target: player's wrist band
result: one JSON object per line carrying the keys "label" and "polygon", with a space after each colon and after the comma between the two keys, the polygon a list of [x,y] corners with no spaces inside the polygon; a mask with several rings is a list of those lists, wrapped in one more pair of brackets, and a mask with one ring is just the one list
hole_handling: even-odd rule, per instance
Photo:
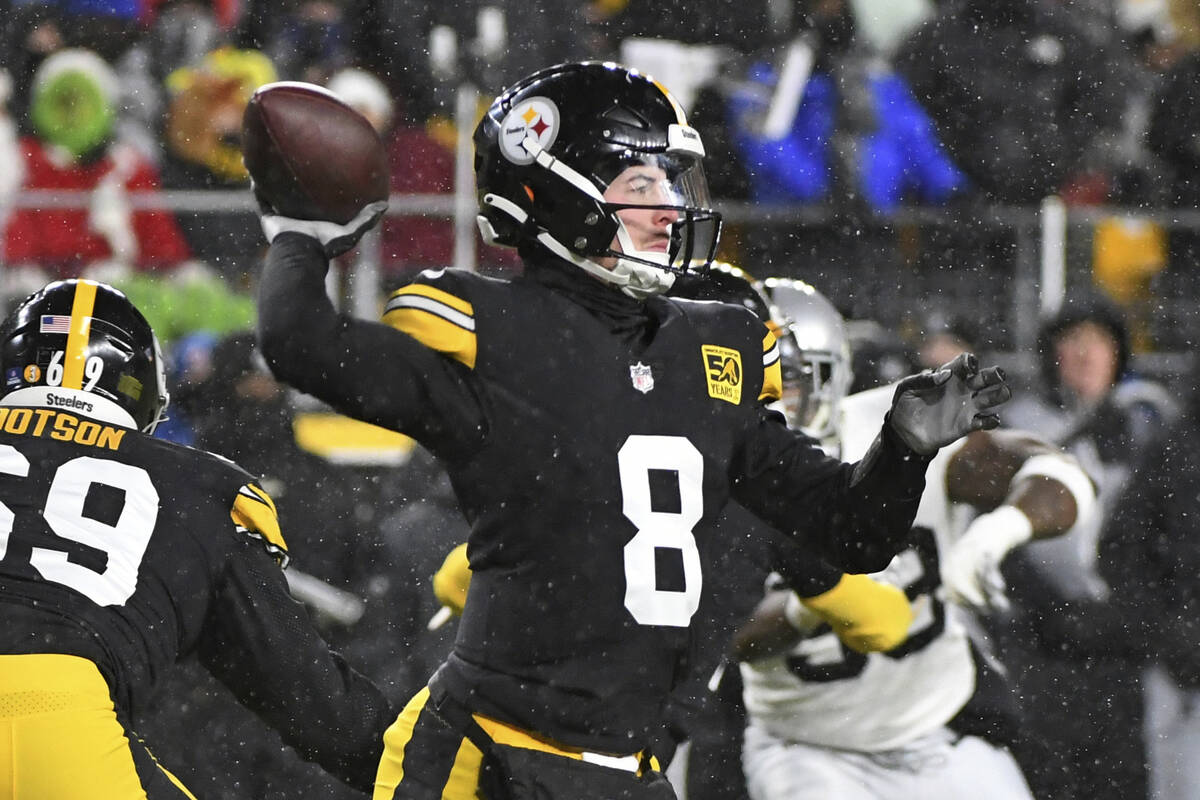
{"label": "player's wrist band", "polygon": [[981,515],[972,522],[968,529],[973,537],[982,537],[989,545],[988,550],[995,553],[999,561],[1011,550],[1033,538],[1033,525],[1028,516],[1020,509],[1015,506],[1006,504],[998,507],[992,511]]}
{"label": "player's wrist band", "polygon": [[1010,487],[1027,477],[1039,476],[1051,479],[1061,484],[1073,497],[1076,507],[1076,526],[1090,517],[1096,505],[1096,493],[1092,481],[1074,459],[1066,455],[1045,453],[1032,456],[1023,463],[1011,480]]}

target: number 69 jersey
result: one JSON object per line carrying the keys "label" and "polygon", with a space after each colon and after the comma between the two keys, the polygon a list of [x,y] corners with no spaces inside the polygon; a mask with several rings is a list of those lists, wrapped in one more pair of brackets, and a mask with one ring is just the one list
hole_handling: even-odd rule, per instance
{"label": "number 69 jersey", "polygon": [[[975,667],[964,627],[955,617],[958,609],[946,606],[940,598],[939,552],[948,548],[959,527],[956,508],[947,500],[945,485],[946,464],[962,445],[961,441],[942,449],[930,464],[908,548],[894,557],[886,569],[872,576],[905,589],[915,616],[904,644],[884,653],[862,654],[846,648],[828,626],[822,626],[784,654],[741,665],[746,707],[752,720],[780,739],[824,747],[869,752],[893,749],[949,722],[971,697],[975,689]],[[875,427],[890,407],[893,385],[854,394],[842,401],[842,457],[855,458],[871,444],[864,434]]]}
{"label": "number 69 jersey", "polygon": [[0,619],[0,655],[61,654],[93,661],[107,683],[120,720],[127,726],[150,695],[156,679],[181,656],[192,653],[243,702],[261,715],[306,757],[344,776],[372,776],[379,737],[391,718],[388,704],[376,688],[329,651],[312,626],[303,607],[289,596],[281,564],[287,556],[272,501],[245,471],[225,459],[64,410],[0,405]]}

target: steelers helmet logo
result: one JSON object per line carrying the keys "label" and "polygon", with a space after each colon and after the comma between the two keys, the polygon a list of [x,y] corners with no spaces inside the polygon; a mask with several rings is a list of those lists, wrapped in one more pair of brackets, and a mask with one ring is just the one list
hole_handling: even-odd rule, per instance
{"label": "steelers helmet logo", "polygon": [[38,365],[34,364],[29,364],[24,368],[23,377],[26,383],[35,384],[40,380],[41,375],[41,371]]}
{"label": "steelers helmet logo", "polygon": [[516,164],[525,165],[534,162],[534,155],[528,152],[523,144],[527,138],[532,138],[544,149],[549,149],[553,144],[560,129],[560,114],[555,104],[548,97],[529,97],[518,104],[506,115],[499,128],[499,141],[500,149],[505,158]]}

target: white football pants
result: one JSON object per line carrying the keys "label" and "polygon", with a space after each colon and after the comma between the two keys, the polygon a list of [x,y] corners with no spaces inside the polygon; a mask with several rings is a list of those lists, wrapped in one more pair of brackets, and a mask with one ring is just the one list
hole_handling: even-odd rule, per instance
{"label": "white football pants", "polygon": [[743,757],[749,795],[754,800],[963,800],[1032,800],[1032,794],[1017,764],[1008,751],[975,736],[959,737],[945,728],[921,738],[902,748],[876,753],[836,750],[780,740],[753,724],[747,729]]}

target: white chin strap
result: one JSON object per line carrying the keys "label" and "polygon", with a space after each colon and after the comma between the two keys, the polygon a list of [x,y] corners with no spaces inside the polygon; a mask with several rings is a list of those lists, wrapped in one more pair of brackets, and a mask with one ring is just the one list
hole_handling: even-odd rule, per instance
{"label": "white chin strap", "polygon": [[634,260],[618,257],[617,263],[611,271],[615,274],[628,276],[629,282],[622,288],[626,293],[640,299],[650,295],[663,293],[672,287],[676,277],[675,273],[668,271],[669,255],[663,251],[651,251],[637,250],[623,223],[618,217],[618,225],[616,235],[623,253],[661,265],[661,268],[647,265]]}
{"label": "white chin strap", "polygon": [[[594,276],[617,287],[626,295],[641,300],[651,296],[663,293],[672,287],[677,276],[673,273],[628,259],[618,257],[617,262],[611,270],[585,257],[572,252],[549,234],[544,231],[538,235],[538,241],[556,255]],[[666,254],[654,253],[656,257]]]}
{"label": "white chin strap", "polygon": [[[557,256],[596,277],[619,288],[625,294],[639,300],[665,292],[673,286],[676,275],[669,271],[628,259],[618,257],[617,263],[610,269],[571,251],[546,231],[542,230],[536,238],[540,243]],[[624,250],[642,258],[667,265],[668,254],[657,251],[636,251],[623,224],[618,220],[617,238]],[[498,195],[488,194],[483,197],[483,203],[494,207],[511,217],[520,224],[524,224],[528,215],[516,204]],[[495,233],[487,219],[481,215],[478,221],[484,241],[490,244],[495,243]]]}

